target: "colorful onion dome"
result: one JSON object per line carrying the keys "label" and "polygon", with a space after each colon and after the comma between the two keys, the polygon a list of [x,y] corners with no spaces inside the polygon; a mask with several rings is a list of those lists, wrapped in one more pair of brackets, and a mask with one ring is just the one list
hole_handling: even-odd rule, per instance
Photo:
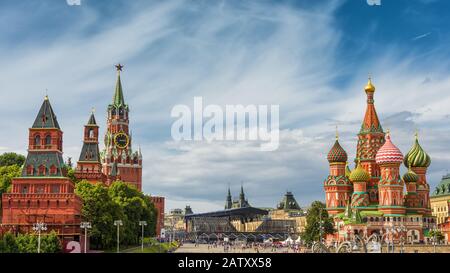
{"label": "colorful onion dome", "polygon": [[415,167],[428,167],[431,163],[431,159],[429,155],[423,150],[418,141],[418,137],[416,132],[415,142],[410,150],[406,155],[404,159],[404,165],[408,167],[408,166]]}
{"label": "colorful onion dome", "polygon": [[386,141],[384,144],[378,151],[375,158],[377,164],[378,164],[401,163],[403,160],[403,156],[401,152],[391,141],[389,131],[386,136]]}
{"label": "colorful onion dome", "polygon": [[407,172],[403,175],[403,179],[405,183],[410,183],[417,182],[419,180],[419,176],[409,168]]}
{"label": "colorful onion dome", "polygon": [[350,174],[349,179],[353,182],[367,182],[370,180],[370,176],[368,172],[363,168],[359,162],[357,168],[353,170]]}
{"label": "colorful onion dome", "polygon": [[368,82],[364,89],[365,89],[366,92],[373,92],[371,93],[375,92],[375,87],[372,83],[371,79],[369,76]]}
{"label": "colorful onion dome", "polygon": [[327,160],[331,163],[341,162],[343,163],[347,162],[347,155],[346,151],[342,148],[338,141],[338,139],[336,139],[336,141],[334,145],[329,152],[327,156]]}

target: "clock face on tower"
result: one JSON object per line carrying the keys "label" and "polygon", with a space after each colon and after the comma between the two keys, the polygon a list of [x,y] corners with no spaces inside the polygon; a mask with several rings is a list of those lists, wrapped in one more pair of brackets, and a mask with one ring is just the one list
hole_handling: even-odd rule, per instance
{"label": "clock face on tower", "polygon": [[128,146],[129,142],[129,136],[124,133],[119,133],[115,135],[114,140],[115,146],[120,149],[124,149]]}

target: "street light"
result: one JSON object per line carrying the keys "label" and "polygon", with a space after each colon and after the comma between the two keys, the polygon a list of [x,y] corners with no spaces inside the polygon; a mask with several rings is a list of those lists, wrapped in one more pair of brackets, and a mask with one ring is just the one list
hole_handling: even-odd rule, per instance
{"label": "street light", "polygon": [[143,253],[144,250],[144,227],[147,226],[147,222],[145,221],[139,221],[139,226],[140,224],[142,232],[141,235],[141,249]]}
{"label": "street light", "polygon": [[439,229],[437,228],[436,224],[434,224],[434,228],[432,229],[433,231],[433,235],[434,253],[436,253],[437,237],[437,233]]}
{"label": "street light", "polygon": [[84,253],[87,253],[87,229],[93,228],[92,227],[90,222],[81,222],[80,225],[81,228],[84,229],[85,234],[84,247]]}
{"label": "street light", "polygon": [[120,226],[124,225],[122,220],[115,220],[114,223],[115,226],[117,226],[117,253],[119,253],[120,249],[120,234],[119,236]]}
{"label": "street light", "polygon": [[405,239],[406,236],[405,235],[405,232],[407,236],[407,229],[403,224],[398,228],[397,229],[400,234],[400,253],[404,253],[404,249]]}
{"label": "street light", "polygon": [[38,247],[37,252],[40,253],[41,237],[41,231],[46,231],[47,229],[47,224],[41,222],[40,224],[39,222],[34,224],[33,225],[33,230],[37,232],[38,232]]}

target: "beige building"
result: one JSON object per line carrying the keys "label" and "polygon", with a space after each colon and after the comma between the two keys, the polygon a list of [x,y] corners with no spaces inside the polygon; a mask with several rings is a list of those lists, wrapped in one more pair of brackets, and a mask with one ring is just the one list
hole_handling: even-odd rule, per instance
{"label": "beige building", "polygon": [[436,217],[436,221],[438,225],[446,222],[450,214],[449,215],[450,207],[450,174],[446,174],[442,179],[431,196],[430,198],[432,213],[432,215]]}

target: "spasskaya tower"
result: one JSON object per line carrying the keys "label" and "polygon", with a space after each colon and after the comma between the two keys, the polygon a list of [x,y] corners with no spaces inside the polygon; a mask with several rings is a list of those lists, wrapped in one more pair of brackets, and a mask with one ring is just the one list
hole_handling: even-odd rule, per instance
{"label": "spasskaya tower", "polygon": [[137,151],[133,151],[132,146],[132,136],[129,129],[129,106],[125,103],[121,81],[121,73],[124,65],[116,64],[117,74],[117,78],[115,90],[112,103],[108,106],[107,113],[107,130],[105,134],[104,141],[105,147],[101,154],[102,171],[106,176],[106,184],[109,185],[118,179],[134,186],[140,191],[142,190],[142,155],[140,149]]}

